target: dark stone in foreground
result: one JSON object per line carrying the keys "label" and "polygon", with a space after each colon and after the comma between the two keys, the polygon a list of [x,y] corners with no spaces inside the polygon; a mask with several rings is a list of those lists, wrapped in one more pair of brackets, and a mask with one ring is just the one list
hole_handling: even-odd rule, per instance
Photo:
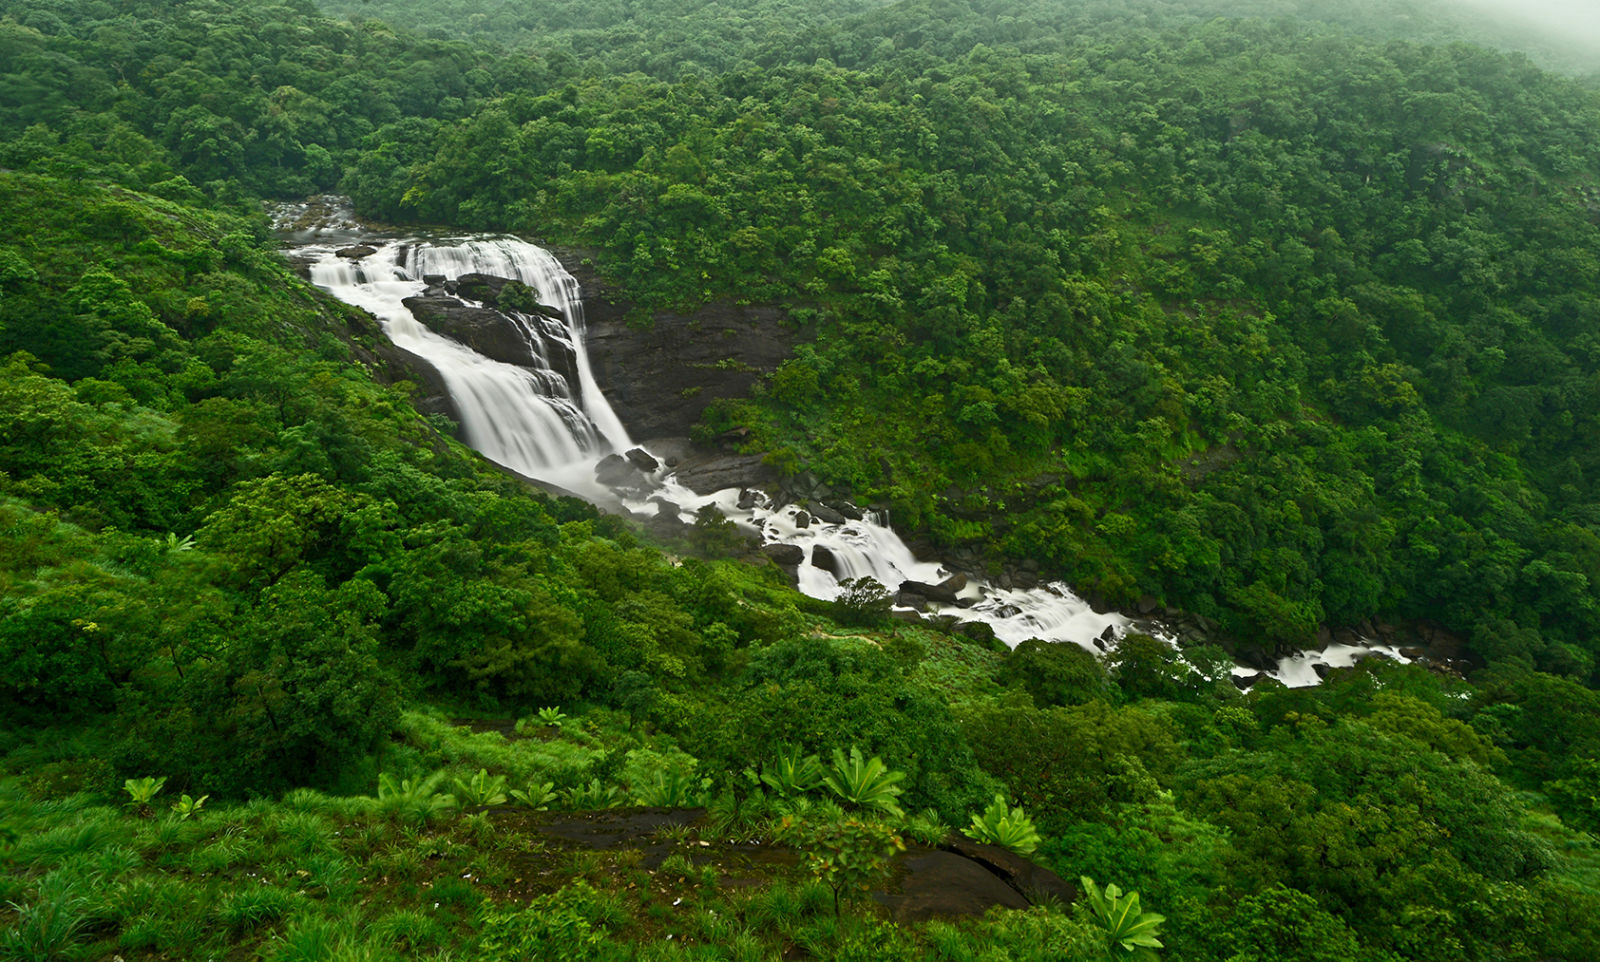
{"label": "dark stone in foreground", "polygon": [[660,461],[641,448],[635,447],[625,452],[625,457],[640,470],[647,473],[655,472],[660,466]]}
{"label": "dark stone in foreground", "polygon": [[919,850],[906,853],[903,860],[904,876],[897,892],[874,893],[876,900],[887,908],[891,916],[898,922],[920,921],[939,916],[980,916],[996,905],[1017,910],[1028,908],[1029,902],[1012,887],[977,862],[952,852]]}
{"label": "dark stone in foreground", "polygon": [[355,260],[369,256],[376,253],[376,249],[366,245],[352,245],[352,246],[340,249],[334,253],[337,257]]}
{"label": "dark stone in foreground", "polygon": [[555,815],[538,829],[543,834],[592,849],[616,849],[634,847],[642,839],[668,826],[685,826],[695,824],[703,820],[705,809],[631,808]]}
{"label": "dark stone in foreground", "polygon": [[951,833],[940,847],[972,860],[994,874],[1029,902],[1054,901],[1064,906],[1076,900],[1079,890],[1055,873],[1003,847],[981,843],[958,833]]}
{"label": "dark stone in foreground", "polygon": [[840,567],[834,553],[826,545],[816,544],[812,547],[811,564],[815,567],[828,572],[838,578],[840,571]]}
{"label": "dark stone in foreground", "polygon": [[840,512],[823,503],[811,505],[811,514],[816,520],[828,524],[844,524],[848,519]]}
{"label": "dark stone in foreground", "polygon": [[617,454],[611,454],[600,460],[595,467],[595,477],[598,482],[613,489],[632,490],[641,490],[647,486],[647,480],[631,462]]}

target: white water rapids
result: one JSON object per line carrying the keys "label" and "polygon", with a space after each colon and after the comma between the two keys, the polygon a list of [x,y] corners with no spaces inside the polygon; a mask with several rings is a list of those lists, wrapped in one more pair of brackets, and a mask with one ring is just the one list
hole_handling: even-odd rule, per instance
{"label": "white water rapids", "polygon": [[[800,506],[774,504],[764,495],[742,498],[738,488],[701,496],[676,483],[666,467],[651,474],[649,491],[622,495],[597,483],[594,468],[602,457],[630,449],[629,434],[593,380],[584,343],[583,311],[577,283],[550,252],[517,238],[502,236],[435,238],[375,236],[352,219],[347,210],[297,206],[278,209],[278,227],[298,258],[306,262],[313,282],[339,299],[374,314],[394,344],[426,360],[438,370],[460,415],[463,440],[488,458],[522,474],[548,481],[598,501],[621,502],[638,514],[654,514],[656,499],[666,499],[690,514],[708,502],[764,542],[795,545],[805,553],[798,569],[800,591],[830,600],[841,594],[841,580],[869,576],[893,593],[905,580],[937,585],[953,573],[937,562],[918,559],[892,529],[868,511],[862,519],[829,524],[813,517],[802,526]],[[551,365],[523,367],[492,360],[420,323],[402,301],[427,290],[423,277],[438,274],[452,282],[469,272],[516,280],[533,290],[539,303],[555,308],[563,320],[508,312],[539,357],[549,357],[550,342],[574,354],[578,385],[572,385]],[[1011,646],[1032,638],[1102,650],[1129,630],[1131,619],[1114,612],[1098,612],[1061,582],[1025,590],[1011,590],[970,579],[952,603],[930,604],[927,611],[991,625],[997,637]],[[1374,650],[1399,658],[1398,650],[1378,647],[1331,646],[1326,652],[1307,652],[1286,660],[1268,674],[1292,687],[1318,684],[1314,663],[1342,667]],[[376,249],[362,258],[340,257],[337,252],[356,242]],[[829,570],[812,563],[820,547],[834,559]],[[310,211],[321,219],[308,228],[303,222]],[[1241,667],[1234,674],[1249,675],[1255,671]]]}

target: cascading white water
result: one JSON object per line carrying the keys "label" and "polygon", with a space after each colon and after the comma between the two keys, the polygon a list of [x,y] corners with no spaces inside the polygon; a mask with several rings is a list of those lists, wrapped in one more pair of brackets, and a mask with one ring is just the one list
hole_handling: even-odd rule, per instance
{"label": "cascading white water", "polygon": [[[513,237],[477,237],[440,240],[376,239],[353,220],[346,207],[307,205],[280,209],[279,227],[294,238],[299,257],[308,261],[311,280],[335,296],[378,317],[392,343],[425,359],[438,370],[461,418],[463,439],[485,456],[516,471],[614,502],[619,495],[595,482],[593,467],[602,455],[630,448],[628,433],[594,381],[584,342],[583,310],[577,282],[548,251]],[[761,536],[763,542],[797,545],[805,554],[798,571],[801,591],[828,600],[842,594],[841,581],[868,576],[893,592],[906,580],[936,585],[951,574],[940,563],[920,560],[888,525],[870,513],[860,521],[799,523],[799,508],[756,497],[753,504],[734,488],[699,497],[666,475],[650,478],[650,489],[621,496],[630,509],[651,514],[651,500],[664,498],[689,511],[713,503],[730,519]],[[561,319],[504,311],[528,342],[530,363],[524,367],[492,360],[420,323],[403,301],[426,290],[425,276],[440,275],[452,281],[470,273],[515,280],[531,289],[539,303],[555,308]],[[932,612],[990,625],[998,638],[1013,646],[1029,638],[1074,643],[1092,651],[1126,632],[1134,623],[1116,612],[1098,612],[1060,582],[1022,591],[972,580],[958,592],[956,602],[929,605]],[[1293,687],[1318,684],[1317,663],[1340,668],[1373,651],[1404,661],[1395,648],[1369,644],[1365,647],[1338,645],[1286,659],[1269,675]],[[358,240],[376,249],[358,260],[338,257],[338,250]],[[547,359],[557,352],[571,355],[575,386]],[[820,547],[832,554],[831,570],[812,564]],[[292,224],[309,216],[322,218],[310,231]]]}
{"label": "cascading white water", "polygon": [[[353,262],[336,254],[340,244],[309,244],[299,250],[308,260],[311,280],[341,300],[372,312],[394,344],[425,359],[440,373],[460,415],[463,440],[490,459],[529,476],[547,477],[630,445],[627,432],[594,381],[584,345],[582,305],[576,282],[549,252],[515,237],[449,240],[398,239],[375,243],[376,252]],[[531,289],[539,302],[557,308],[564,322],[506,311],[533,345],[536,359],[551,356],[545,341],[556,339],[574,355],[579,379],[575,389],[545,361],[525,367],[494,361],[420,323],[402,301],[425,291],[424,275],[441,275],[451,280],[473,272],[520,281]]]}
{"label": "cascading white water", "polygon": [[[800,590],[810,596],[830,600],[841,596],[843,580],[870,577],[893,593],[907,580],[935,585],[953,574],[938,562],[919,560],[895,531],[869,511],[862,520],[831,524],[813,518],[804,528],[797,522],[801,508],[795,505],[776,506],[758,494],[751,506],[740,508],[741,492],[731,488],[702,497],[674,484],[668,476],[658,494],[692,511],[707,503],[716,505],[728,518],[760,534],[764,543],[795,544],[805,552],[798,573]],[[974,579],[958,592],[958,604],[930,604],[930,612],[990,625],[998,638],[1012,646],[1029,639],[1074,643],[1092,651],[1108,630],[1118,637],[1130,627],[1131,620],[1116,612],[1099,612],[1060,582],[1025,590],[1005,589]],[[820,547],[832,554],[832,571],[812,564]],[[631,506],[643,511],[649,505],[638,501]]]}

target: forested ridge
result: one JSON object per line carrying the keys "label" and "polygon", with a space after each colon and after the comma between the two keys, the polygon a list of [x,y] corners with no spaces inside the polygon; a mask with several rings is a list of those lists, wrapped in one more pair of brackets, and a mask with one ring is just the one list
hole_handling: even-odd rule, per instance
{"label": "forested ridge", "polygon": [[[1481,45],[1483,25],[1418,17],[1434,4],[787,2],[473,5],[385,0],[347,4],[0,2],[0,531],[0,865],[0,958],[676,958],[1130,958],[1138,948],[1095,910],[1111,892],[963,921],[910,921],[858,894],[888,885],[892,855],[965,827],[1058,871],[1139,892],[1168,959],[1589,959],[1594,954],[1600,812],[1599,633],[1600,97],[1589,83]],[[1467,639],[1470,677],[1368,661],[1312,690],[1237,689],[1215,648],[1190,655],[1135,634],[1105,657],[1031,641],[1010,652],[929,626],[891,623],[871,591],[829,604],[800,596],[710,514],[665,543],[583,503],[538,493],[489,466],[412,407],[371,318],[313,290],[276,253],[260,201],[347,192],[363,215],[388,222],[505,231],[580,248],[641,313],[726,301],[781,306],[803,345],[748,397],[715,405],[700,430],[878,505],[935,548],[975,547],[992,568],[1028,561],[1117,605],[1149,600],[1206,616],[1236,654],[1280,654],[1368,618],[1441,627]],[[704,820],[598,853],[553,842],[548,827],[630,805],[707,809]]]}

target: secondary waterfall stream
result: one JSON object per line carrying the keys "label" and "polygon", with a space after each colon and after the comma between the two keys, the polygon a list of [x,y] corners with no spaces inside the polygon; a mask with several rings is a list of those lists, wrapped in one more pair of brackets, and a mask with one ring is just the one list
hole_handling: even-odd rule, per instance
{"label": "secondary waterfall stream", "polygon": [[[525,475],[548,481],[590,498],[649,515],[662,499],[691,512],[709,503],[766,543],[800,548],[799,589],[817,598],[834,599],[847,579],[869,576],[892,591],[907,581],[939,587],[925,611],[989,625],[997,637],[1013,646],[1032,637],[1102,651],[1130,628],[1132,620],[1116,612],[1098,612],[1061,582],[1022,590],[957,577],[939,562],[919,559],[879,515],[858,511],[827,521],[796,505],[776,504],[765,495],[731,488],[702,496],[675,482],[668,467],[648,472],[645,487],[619,491],[599,484],[594,469],[603,457],[630,449],[630,435],[594,381],[584,342],[583,306],[577,282],[547,250],[512,236],[386,236],[354,221],[346,208],[287,204],[275,212],[278,230],[315,285],[376,317],[392,342],[437,369],[459,415],[462,439],[489,459]],[[420,321],[407,300],[427,295],[457,302],[469,310],[493,306],[462,293],[461,280],[477,274],[525,284],[537,305],[503,310],[524,342],[526,363],[514,364],[488,357]],[[1343,645],[1286,659],[1268,674],[1291,686],[1314,685],[1321,679],[1314,666],[1342,667],[1375,651],[1397,659],[1401,653],[1390,647]],[[1235,675],[1256,674],[1240,666]]]}

